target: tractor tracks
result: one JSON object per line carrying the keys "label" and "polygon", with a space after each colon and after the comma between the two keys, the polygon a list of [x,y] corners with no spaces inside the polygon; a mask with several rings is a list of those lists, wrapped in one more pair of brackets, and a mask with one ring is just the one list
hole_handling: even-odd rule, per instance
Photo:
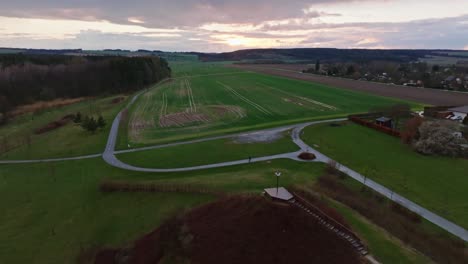
{"label": "tractor tracks", "polygon": [[230,92],[237,97],[248,104],[252,106],[261,112],[267,115],[272,115],[272,113],[268,110],[260,105],[254,102],[242,95],[234,89],[231,87],[223,83],[218,81],[219,84],[223,86],[226,90]]}

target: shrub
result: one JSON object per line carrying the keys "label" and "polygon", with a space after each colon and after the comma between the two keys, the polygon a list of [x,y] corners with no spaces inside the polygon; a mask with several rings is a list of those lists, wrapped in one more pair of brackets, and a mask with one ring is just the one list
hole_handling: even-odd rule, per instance
{"label": "shrub", "polygon": [[468,125],[468,114],[467,116],[465,116],[464,120],[463,118],[463,123],[464,125]]}
{"label": "shrub", "polygon": [[81,123],[82,121],[82,116],[80,112],[77,112],[74,118],[73,122],[76,123]]}
{"label": "shrub", "polygon": [[104,128],[106,125],[106,123],[103,117],[100,115],[98,118],[97,122],[97,126],[100,128]]}
{"label": "shrub", "polygon": [[303,152],[297,156],[301,159],[306,160],[312,160],[316,159],[316,155],[312,153],[307,152]]}
{"label": "shrub", "polygon": [[97,130],[98,126],[98,124],[95,118],[93,117],[86,116],[83,120],[81,124],[82,128],[93,133]]}
{"label": "shrub", "polygon": [[425,122],[420,126],[419,131],[420,137],[418,141],[413,144],[416,151],[423,154],[430,155],[438,155],[454,157],[460,156],[464,153],[460,144],[466,143],[466,140],[457,136],[456,135],[457,129],[455,123],[448,121],[433,121],[429,122]]}

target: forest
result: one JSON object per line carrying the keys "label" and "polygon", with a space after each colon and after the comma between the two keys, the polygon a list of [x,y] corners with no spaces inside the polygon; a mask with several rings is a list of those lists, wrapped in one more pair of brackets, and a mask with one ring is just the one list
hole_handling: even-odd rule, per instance
{"label": "forest", "polygon": [[17,106],[42,101],[52,100],[58,98],[71,98],[102,95],[107,94],[126,93],[141,89],[171,76],[171,70],[166,60],[156,56],[138,57],[94,56],[84,56],[8,54],[9,55],[0,55],[0,124],[7,120],[8,112]]}

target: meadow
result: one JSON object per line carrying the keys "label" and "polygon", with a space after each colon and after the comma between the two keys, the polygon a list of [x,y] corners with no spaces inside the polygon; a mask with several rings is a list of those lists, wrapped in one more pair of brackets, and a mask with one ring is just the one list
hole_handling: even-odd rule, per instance
{"label": "meadow", "polygon": [[[276,185],[275,170],[283,171],[281,186],[313,184],[324,168],[323,164],[307,163],[298,163],[294,161],[282,160],[193,172],[181,173],[140,173],[121,170],[108,166],[100,158],[90,160],[32,164],[27,166],[19,165],[0,165],[0,191],[2,195],[0,202],[0,263],[78,263],[78,259],[103,247],[123,247],[129,245],[136,238],[154,229],[166,219],[193,207],[214,200],[213,196],[187,193],[100,193],[98,186],[103,179],[151,182],[169,184],[189,184],[197,186],[205,186],[230,193],[252,193],[259,194],[263,188]],[[398,259],[403,263],[412,263],[421,257],[378,229],[370,223],[355,215],[348,209],[343,207],[356,229],[367,242],[382,249],[372,253],[376,258],[382,261]],[[391,253],[384,248],[392,248]]]}
{"label": "meadow", "polygon": [[[100,158],[86,160],[31,164],[0,165],[0,209],[0,263],[77,263],[78,259],[103,247],[124,247],[140,236],[156,228],[165,220],[181,212],[216,199],[215,196],[185,193],[101,193],[98,185],[105,180],[116,180],[194,186],[235,194],[260,194],[264,188],[276,185],[275,171],[280,170],[282,174],[280,184],[285,187],[311,185],[324,173],[325,164],[299,162],[290,160],[278,160],[214,169],[180,173],[145,173],[122,170],[109,166]],[[175,79],[146,91],[129,110],[128,117],[121,128],[119,142],[120,149],[130,147],[250,130],[318,119],[337,118],[351,113],[366,111],[373,107],[397,103],[402,101],[338,89],[332,87],[247,72],[223,67],[219,64],[177,63],[173,65]],[[94,134],[86,132],[72,123],[48,133],[33,136],[31,143],[14,149],[2,155],[0,159],[47,158],[102,153],[113,117],[128,103],[128,98],[117,104],[111,103],[117,96],[92,99],[59,108],[48,109],[34,114],[25,114],[0,128],[0,137],[17,140],[41,126],[69,114],[102,114],[108,123],[106,128]],[[285,131],[284,137],[272,142],[238,143],[226,139],[118,155],[121,160],[144,167],[175,167],[197,165],[294,151],[298,150]],[[396,258],[402,263],[425,263],[425,259],[343,205],[337,205],[356,230],[370,245],[376,258],[381,261],[392,263]]]}
{"label": "meadow", "polygon": [[[289,133],[283,133],[282,138],[276,140],[272,142],[254,142],[252,143],[238,142],[234,139],[221,139],[191,144],[175,146],[143,151],[118,154],[117,157],[126,163],[140,167],[155,168],[174,168],[194,166],[238,160],[246,159],[250,157],[254,158],[297,151],[299,150],[298,146],[293,143]],[[204,154],[199,154],[201,149]]]}
{"label": "meadow", "polygon": [[[12,149],[8,151],[0,154],[0,159],[4,160],[21,159],[56,158],[93,154],[97,154],[102,152],[106,144],[110,125],[117,114],[125,105],[127,96],[117,95],[116,96],[92,98],[73,104],[60,107],[48,108],[38,111],[24,114],[13,119],[5,125],[0,127],[0,142]],[[76,124],[70,122],[64,126],[42,134],[34,134],[35,130],[44,126],[50,122],[58,120],[67,115],[76,114],[79,111],[83,116],[90,115],[96,117],[99,115],[103,116],[107,124],[106,128],[98,130],[96,133],[91,133],[83,129]],[[115,98],[123,98],[124,100],[117,103],[112,103]]]}
{"label": "meadow", "polygon": [[[403,102],[399,100],[375,96],[312,83],[242,71],[226,67],[205,66],[194,71],[192,76],[180,77],[174,79],[167,83],[149,91],[138,99],[137,103],[129,111],[127,144],[121,143],[118,148],[124,148],[129,144],[133,146],[140,146],[188,139],[271,127],[314,120],[327,119],[343,117],[351,113],[366,112],[373,108],[390,105]],[[186,67],[195,67],[191,64],[181,65],[175,73],[176,76],[184,76]],[[206,71],[213,72],[213,74],[202,74]]]}
{"label": "meadow", "polygon": [[317,145],[317,150],[360,173],[400,194],[430,210],[466,228],[468,227],[468,194],[465,189],[468,184],[467,172],[468,168],[468,159],[456,159],[421,155],[415,152],[408,146],[401,143],[399,139],[387,135],[374,130],[351,123],[347,124],[339,127],[334,127],[326,125],[311,126],[304,130],[303,140],[310,145]]}

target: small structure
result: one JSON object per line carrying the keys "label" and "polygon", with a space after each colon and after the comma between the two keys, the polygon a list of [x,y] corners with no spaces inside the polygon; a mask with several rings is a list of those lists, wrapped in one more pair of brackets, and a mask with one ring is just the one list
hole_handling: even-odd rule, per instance
{"label": "small structure", "polygon": [[468,105],[464,106],[457,107],[451,108],[449,108],[448,111],[452,112],[454,116],[461,117],[461,121],[462,120],[468,115]]}
{"label": "small structure", "polygon": [[270,198],[274,200],[287,201],[293,199],[293,195],[287,191],[284,187],[281,187],[277,188],[270,188],[264,189],[266,195],[270,197]]}
{"label": "small structure", "polygon": [[375,120],[376,124],[384,127],[393,128],[393,120],[391,118],[385,117],[380,117]]}

